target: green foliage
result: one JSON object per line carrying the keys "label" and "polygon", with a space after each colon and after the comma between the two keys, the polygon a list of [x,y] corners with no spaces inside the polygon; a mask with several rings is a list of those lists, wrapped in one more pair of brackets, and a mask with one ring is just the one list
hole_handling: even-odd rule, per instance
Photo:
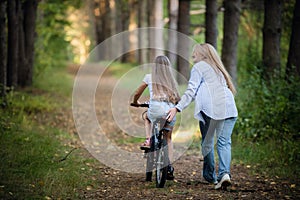
{"label": "green foliage", "polygon": [[43,73],[45,69],[55,67],[60,67],[65,66],[65,62],[72,59],[73,56],[71,52],[69,41],[67,41],[65,28],[71,25],[67,17],[67,13],[70,7],[74,7],[78,8],[81,4],[81,1],[78,0],[74,1],[44,0],[39,3],[38,11],[37,28],[37,40],[35,44],[35,51],[36,55],[35,64],[35,74],[39,75]]}
{"label": "green foliage", "polygon": [[246,63],[249,64],[247,74],[239,84],[239,92],[237,98],[237,102],[240,112],[240,119],[238,120],[239,130],[248,137],[259,139],[266,139],[276,137],[282,135],[290,137],[295,137],[299,136],[300,127],[297,121],[297,116],[300,112],[300,105],[297,103],[300,102],[300,90],[299,92],[300,85],[299,81],[293,77],[290,77],[288,81],[279,76],[271,80],[266,81],[261,78],[261,71],[257,66],[251,64],[245,60]]}
{"label": "green foliage", "polygon": [[[300,90],[300,80],[294,77],[289,77],[288,80],[284,77],[284,70],[280,71],[272,79],[267,81],[261,78],[262,71],[261,52],[261,42],[253,42],[253,40],[245,41],[239,40],[239,68],[238,93],[236,97],[237,106],[239,111],[239,116],[236,124],[235,131],[238,135],[234,135],[235,139],[234,146],[234,157],[253,164],[261,163],[255,170],[260,171],[264,170],[277,175],[291,176],[295,173],[299,173],[297,167],[299,164],[299,154],[300,147],[299,143],[300,137],[300,125],[298,121],[300,112]],[[284,66],[286,58],[286,52],[283,52],[282,61]],[[282,43],[282,48],[287,50],[288,44]],[[242,29],[242,35],[247,34],[245,30]],[[280,172],[285,167],[284,173]]]}
{"label": "green foliage", "polygon": [[[255,170],[260,172],[267,171],[269,174],[287,176],[291,177],[300,171],[296,168],[299,164],[300,136],[300,125],[298,121],[300,112],[300,90],[300,80],[294,77],[285,78],[285,66],[289,44],[290,25],[292,8],[291,10],[292,1],[285,2],[284,19],[284,27],[281,42],[281,55],[282,69],[271,80],[267,80],[262,79],[262,34],[261,30],[262,26],[262,12],[250,10],[243,11],[239,35],[238,64],[238,93],[236,97],[236,101],[239,112],[239,116],[234,130],[236,134],[233,135],[233,157],[248,163],[256,167]],[[241,39],[246,37],[247,40]]]}

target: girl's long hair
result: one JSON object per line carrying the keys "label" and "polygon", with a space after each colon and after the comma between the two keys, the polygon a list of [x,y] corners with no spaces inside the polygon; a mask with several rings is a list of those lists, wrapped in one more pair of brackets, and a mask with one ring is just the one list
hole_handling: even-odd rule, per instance
{"label": "girl's long hair", "polygon": [[171,64],[169,60],[166,56],[157,56],[155,60],[155,63],[152,69],[152,81],[153,99],[158,100],[171,102],[175,104],[180,100],[180,98],[178,90],[177,83],[172,72]]}
{"label": "girl's long hair", "polygon": [[207,43],[203,43],[205,44],[196,44],[194,47],[194,52],[199,58],[199,59],[204,61],[208,63],[216,72],[217,73],[221,72],[223,75],[226,81],[228,87],[234,95],[236,94],[236,90],[231,77],[224,66],[217,52],[213,46]]}

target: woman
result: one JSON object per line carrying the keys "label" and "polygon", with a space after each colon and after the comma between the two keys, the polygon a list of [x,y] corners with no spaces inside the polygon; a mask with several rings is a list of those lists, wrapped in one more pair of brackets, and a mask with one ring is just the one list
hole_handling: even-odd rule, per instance
{"label": "woman", "polygon": [[[147,112],[147,116],[152,124],[157,118],[166,117],[169,109],[174,107],[175,105],[180,99],[176,81],[172,73],[172,68],[169,59],[165,56],[159,56],[155,58],[155,63],[152,68],[152,73],[145,75],[142,83],[139,87],[135,92],[133,99],[133,104],[138,104],[138,100],[143,92],[148,86],[150,94],[150,100],[149,107]],[[166,127],[169,131],[167,134],[167,138],[169,157],[171,163],[173,159],[172,134],[172,130],[176,120],[176,118],[171,119],[173,120],[167,121]],[[143,148],[150,147],[150,137],[151,127],[148,120],[145,120],[146,136],[146,140],[144,144],[143,143]],[[168,179],[170,180],[174,179],[173,173],[174,169],[170,164],[168,168]]]}
{"label": "woman", "polygon": [[[230,176],[231,150],[231,136],[238,114],[234,99],[234,95],[236,91],[231,79],[215,49],[209,44],[196,44],[194,47],[192,57],[194,63],[187,89],[175,108],[170,109],[168,120],[172,120],[176,113],[180,112],[188,106],[191,102],[195,100],[195,110],[194,117],[199,120],[200,129],[202,136],[202,153],[204,157],[203,172],[203,178],[210,183],[215,183],[215,189],[225,188],[231,184]],[[217,137],[217,149],[219,160],[218,176],[216,177],[214,159],[214,136],[215,132]]]}

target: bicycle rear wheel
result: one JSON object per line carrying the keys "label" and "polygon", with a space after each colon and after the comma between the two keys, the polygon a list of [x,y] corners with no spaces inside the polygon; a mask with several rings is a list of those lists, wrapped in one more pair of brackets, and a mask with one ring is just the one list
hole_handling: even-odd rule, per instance
{"label": "bicycle rear wheel", "polygon": [[166,182],[167,177],[168,163],[169,162],[168,155],[168,150],[167,143],[165,139],[163,139],[162,142],[161,147],[157,149],[156,154],[155,170],[156,186],[158,188],[163,188]]}

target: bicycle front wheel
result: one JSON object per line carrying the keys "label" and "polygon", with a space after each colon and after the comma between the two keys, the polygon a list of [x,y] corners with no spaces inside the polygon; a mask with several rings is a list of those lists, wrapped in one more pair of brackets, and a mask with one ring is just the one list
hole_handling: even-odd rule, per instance
{"label": "bicycle front wheel", "polygon": [[163,139],[162,142],[161,146],[156,152],[155,172],[156,182],[156,187],[159,188],[163,188],[166,182],[167,177],[168,163],[168,148],[167,143],[165,139]]}

